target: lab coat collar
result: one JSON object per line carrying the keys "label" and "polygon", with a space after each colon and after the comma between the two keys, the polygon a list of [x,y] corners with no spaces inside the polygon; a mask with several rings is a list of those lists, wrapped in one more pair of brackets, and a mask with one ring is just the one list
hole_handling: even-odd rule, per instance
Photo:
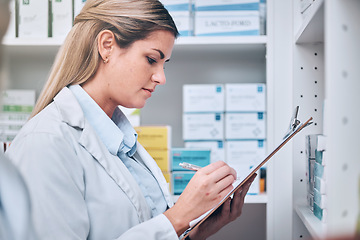
{"label": "lab coat collar", "polygon": [[151,212],[141,191],[137,183],[122,161],[119,160],[118,157],[111,154],[106,147],[97,136],[91,125],[86,121],[82,110],[73,93],[66,86],[58,93],[54,99],[54,102],[62,117],[62,121],[73,127],[81,130],[81,135],[78,141],[96,160],[121,189],[124,191],[132,202],[137,211],[140,221],[144,221],[151,218]]}

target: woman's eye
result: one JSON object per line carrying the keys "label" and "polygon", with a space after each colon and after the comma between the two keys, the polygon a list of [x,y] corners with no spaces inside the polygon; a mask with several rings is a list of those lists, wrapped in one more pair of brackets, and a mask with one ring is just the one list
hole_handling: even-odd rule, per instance
{"label": "woman's eye", "polygon": [[155,59],[148,57],[147,58],[148,62],[151,64],[153,64],[157,62]]}

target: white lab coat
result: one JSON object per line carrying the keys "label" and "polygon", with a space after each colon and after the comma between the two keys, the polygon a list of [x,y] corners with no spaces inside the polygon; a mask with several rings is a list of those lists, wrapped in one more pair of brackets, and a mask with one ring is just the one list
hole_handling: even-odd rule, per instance
{"label": "white lab coat", "polygon": [[[162,214],[151,219],[151,211],[136,181],[126,167],[118,157],[111,154],[97,136],[93,128],[85,118],[81,108],[71,91],[66,86],[54,99],[54,101],[25,125],[12,143],[6,154],[19,168],[28,184],[33,204],[33,220],[39,239],[67,239],[96,240],[119,239],[150,239],[165,240],[178,239],[176,232],[168,219]],[[173,204],[166,182],[156,163],[138,142],[136,155],[137,159],[141,159],[152,172],[158,181],[170,208]]]}
{"label": "white lab coat", "polygon": [[31,212],[29,194],[25,183],[20,173],[10,161],[0,152],[0,240],[23,240],[25,239],[30,240],[36,239],[33,230],[31,222]]}

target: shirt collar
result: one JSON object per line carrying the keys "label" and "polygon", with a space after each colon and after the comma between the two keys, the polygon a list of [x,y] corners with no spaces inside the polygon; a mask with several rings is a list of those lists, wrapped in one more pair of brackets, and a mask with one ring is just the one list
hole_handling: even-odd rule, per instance
{"label": "shirt collar", "polygon": [[119,108],[116,108],[111,119],[106,114],[100,107],[87,93],[80,85],[72,85],[68,87],[73,93],[77,99],[84,113],[85,117],[93,128],[101,140],[107,148],[111,154],[116,155],[121,151],[131,156],[135,153],[136,149],[137,134],[131,125],[126,117]]}

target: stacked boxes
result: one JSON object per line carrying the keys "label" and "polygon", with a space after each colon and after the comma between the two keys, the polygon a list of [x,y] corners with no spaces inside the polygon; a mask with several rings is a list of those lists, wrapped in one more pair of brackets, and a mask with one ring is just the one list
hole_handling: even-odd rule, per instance
{"label": "stacked boxes", "polygon": [[74,16],[78,15],[87,0],[32,0],[10,0],[10,22],[8,30],[5,36],[8,39],[12,39],[17,37],[25,39],[45,39],[49,37],[63,39],[68,34],[73,24]]}
{"label": "stacked boxes", "polygon": [[195,36],[229,36],[252,35],[259,35],[260,29],[259,0],[195,0]]}
{"label": "stacked boxes", "polygon": [[165,177],[169,185],[171,181],[171,165],[170,161],[171,139],[171,126],[139,126],[134,128],[138,135],[138,139],[139,143],[143,146],[154,159],[158,165]]}
{"label": "stacked boxes", "polygon": [[204,167],[210,164],[210,149],[182,148],[174,148],[171,150],[172,176],[172,187],[174,195],[180,195],[183,191],[195,173],[194,171],[188,170],[183,168],[178,164],[184,162],[196,165],[202,167]]}
{"label": "stacked boxes", "polygon": [[51,12],[52,20],[52,25],[51,36],[55,38],[60,38],[65,37],[70,30],[71,30],[73,21],[72,0],[54,0],[56,1],[52,1],[52,14]]}
{"label": "stacked boxes", "polygon": [[[193,85],[184,85],[183,90],[183,136],[185,143],[185,147],[190,148],[202,147],[211,149],[211,162],[222,160],[226,162],[236,170],[240,176],[263,160],[266,155],[266,123],[265,84],[195,84]],[[259,177],[257,177],[249,190],[249,194],[258,194],[260,190],[259,185]]]}
{"label": "stacked boxes", "polygon": [[16,135],[29,118],[35,104],[35,90],[8,90],[3,92],[2,101],[3,106],[0,114],[0,130],[1,132],[0,137],[0,141],[5,142],[10,142],[14,139]]}
{"label": "stacked boxes", "polygon": [[[226,155],[227,163],[232,167],[240,174],[247,170],[259,164],[266,157],[266,99],[266,89],[265,84],[225,84],[225,135]],[[257,177],[249,190],[249,194],[258,194],[260,191],[260,186],[259,177]]]}
{"label": "stacked boxes", "polygon": [[193,16],[192,18],[193,10],[193,5],[191,0],[161,0],[164,6],[169,12],[173,19],[177,27],[180,34],[180,36],[192,36],[193,34]]}
{"label": "stacked boxes", "polygon": [[43,39],[48,37],[49,33],[49,14],[48,10],[49,2],[48,0],[41,0],[33,1],[25,0],[23,1],[19,1],[19,20],[18,24],[19,30],[19,37],[24,38],[41,38]]}
{"label": "stacked boxes", "polygon": [[307,189],[308,193],[307,196],[308,204],[310,208],[318,219],[326,223],[327,207],[326,184],[326,158],[323,157],[326,155],[325,150],[325,136],[318,134],[314,134],[312,135],[307,135],[306,140],[307,166],[306,173],[308,177],[307,182]]}

